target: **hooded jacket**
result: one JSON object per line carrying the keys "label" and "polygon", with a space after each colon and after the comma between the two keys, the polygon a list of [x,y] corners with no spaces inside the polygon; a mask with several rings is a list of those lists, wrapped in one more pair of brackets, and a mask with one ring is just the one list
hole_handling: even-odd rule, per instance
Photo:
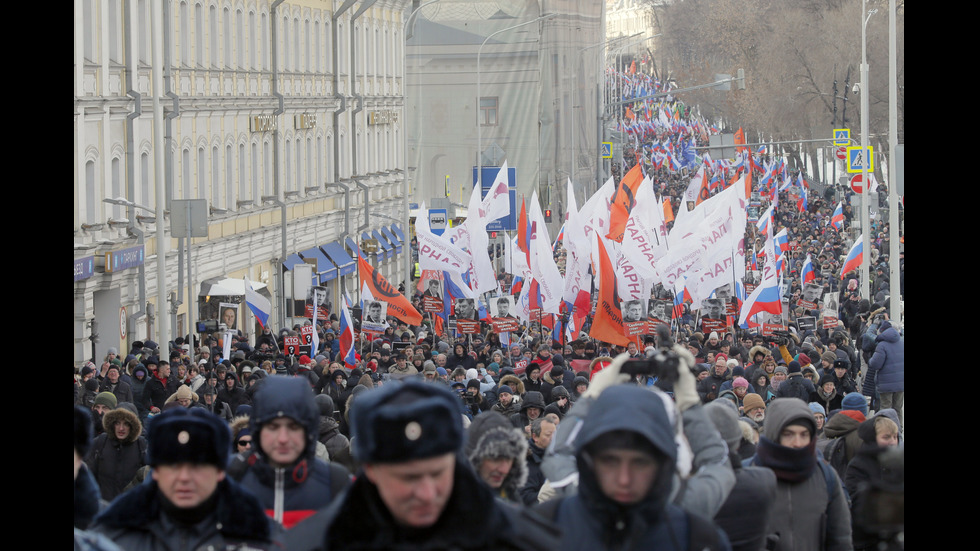
{"label": "hooded jacket", "polygon": [[[85,458],[85,462],[98,484],[102,498],[109,502],[120,495],[136,475],[137,471],[144,465],[144,452],[146,448],[146,440],[141,436],[142,426],[136,414],[124,408],[118,408],[108,412],[103,416],[102,421],[105,431],[94,440]],[[129,433],[123,441],[116,438],[114,427],[117,422],[129,424]]]}
{"label": "hooded jacket", "polygon": [[877,346],[869,364],[869,371],[874,373],[874,378],[876,382],[878,392],[904,392],[904,342],[896,330],[887,321],[881,326],[885,328],[876,338]]}
{"label": "hooded jacket", "polygon": [[226,381],[221,382],[217,392],[217,398],[223,402],[228,404],[232,411],[236,411],[240,405],[249,404],[250,400],[245,390],[240,383],[237,375],[230,371],[226,375],[226,379],[231,378],[235,381],[235,385],[229,390]]}
{"label": "hooded jacket", "polygon": [[[747,464],[771,468],[777,477],[777,492],[770,527],[779,537],[775,550],[807,551],[812,550],[847,551],[852,549],[850,513],[839,477],[834,470],[820,466],[816,450],[816,441],[812,436],[815,426],[813,414],[806,403],[792,398],[777,398],[768,405],[765,423],[756,454]],[[811,428],[811,445],[799,450],[780,445],[780,436],[785,427],[799,423]]]}
{"label": "hooded jacket", "polygon": [[[831,416],[824,426],[824,435],[827,440],[821,440],[820,445],[822,445],[821,449],[826,454],[826,450],[831,440],[838,438],[845,438],[846,461],[850,462],[861,446],[861,439],[857,432],[860,425],[864,420],[864,415],[857,411],[845,410]],[[843,471],[839,468],[838,474],[843,477]]]}
{"label": "hooded jacket", "polygon": [[[689,538],[708,539],[716,542],[720,548],[728,548],[727,540],[721,531],[708,521],[669,503],[677,451],[673,429],[665,404],[666,396],[634,386],[618,385],[605,390],[592,404],[574,444],[580,480],[578,494],[564,499],[557,506],[557,524],[564,527],[561,549],[653,549],[680,550],[688,548]],[[634,433],[654,450],[659,464],[655,478],[645,496],[637,503],[624,505],[612,500],[603,493],[595,473],[592,443],[612,431],[626,431]]]}
{"label": "hooded jacket", "polygon": [[504,480],[499,491],[500,497],[513,502],[520,502],[518,491],[527,481],[528,471],[525,457],[528,449],[528,443],[522,432],[514,428],[504,416],[496,412],[491,411],[482,413],[476,416],[468,429],[464,451],[474,470],[478,473],[483,459],[504,457],[513,459],[513,465]]}
{"label": "hooded jacket", "polygon": [[532,422],[528,419],[527,409],[532,407],[540,409],[539,417],[543,416],[546,405],[542,393],[537,391],[528,391],[520,404],[520,412],[511,415],[510,419],[514,426],[522,429]]}
{"label": "hooded jacket", "polygon": [[[319,425],[319,411],[308,383],[302,378],[270,377],[257,393],[250,421],[254,444],[250,452],[236,455],[229,466],[228,473],[257,497],[268,515],[288,529],[326,505],[350,484],[351,478],[346,468],[318,460],[315,456]],[[304,427],[306,447],[292,466],[274,467],[268,462],[261,444],[261,431],[264,424],[280,417],[288,417]]]}

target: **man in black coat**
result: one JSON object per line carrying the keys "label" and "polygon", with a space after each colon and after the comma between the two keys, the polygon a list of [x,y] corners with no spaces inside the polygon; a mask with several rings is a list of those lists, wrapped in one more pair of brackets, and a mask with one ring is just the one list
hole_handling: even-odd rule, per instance
{"label": "man in black coat", "polygon": [[534,515],[496,499],[490,489],[477,478],[462,454],[463,431],[458,399],[444,386],[409,379],[362,393],[353,404],[351,414],[355,458],[364,466],[350,489],[326,509],[294,527],[287,534],[286,547],[291,550],[390,549],[511,549],[530,550],[558,548],[557,533],[554,527]]}
{"label": "man in black coat", "polygon": [[736,409],[731,402],[724,400],[717,400],[705,406],[704,410],[728,445],[730,462],[737,482],[713,520],[726,532],[734,551],[765,549],[772,509],[776,499],[777,481],[773,470],[762,467],[743,467],[739,454],[742,435],[739,425]]}
{"label": "man in black coat", "polygon": [[94,440],[85,457],[85,462],[98,483],[102,498],[109,502],[121,494],[133,479],[138,471],[144,464],[143,457],[146,447],[146,442],[141,436],[142,426],[136,414],[124,408],[116,408],[104,414],[102,421],[105,431]]}
{"label": "man in black coat", "polygon": [[152,480],[138,486],[117,498],[95,521],[91,531],[102,533],[123,549],[240,549],[280,549],[278,528],[265,515],[257,499],[224,475],[231,447],[231,435],[226,423],[201,408],[175,408],[150,420],[147,454],[147,463],[152,466]]}
{"label": "man in black coat", "polygon": [[166,401],[177,389],[180,385],[179,381],[170,377],[171,368],[167,361],[160,361],[156,371],[151,371],[151,376],[144,388],[143,400],[148,410],[152,413],[155,407],[156,412],[162,411]]}

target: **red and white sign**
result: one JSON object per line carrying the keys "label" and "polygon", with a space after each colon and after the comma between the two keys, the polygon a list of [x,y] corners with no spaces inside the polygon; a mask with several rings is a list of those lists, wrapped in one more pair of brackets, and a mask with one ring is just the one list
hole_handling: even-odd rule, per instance
{"label": "red and white sign", "polygon": [[300,351],[300,336],[284,336],[284,346],[286,354],[294,356],[299,355]]}
{"label": "red and white sign", "polygon": [[308,345],[312,345],[313,341],[313,337],[314,327],[310,325],[300,327],[301,338],[302,337],[303,344]]}
{"label": "red and white sign", "polygon": [[846,158],[846,146],[842,146],[837,148],[836,153],[836,158],[839,160],[845,160]]}
{"label": "red and white sign", "polygon": [[851,178],[850,183],[851,189],[856,193],[863,193],[863,180],[862,178],[863,174],[856,174]]}
{"label": "red and white sign", "polygon": [[491,327],[495,333],[510,332],[519,331],[520,329],[518,320],[514,318],[492,318]]}

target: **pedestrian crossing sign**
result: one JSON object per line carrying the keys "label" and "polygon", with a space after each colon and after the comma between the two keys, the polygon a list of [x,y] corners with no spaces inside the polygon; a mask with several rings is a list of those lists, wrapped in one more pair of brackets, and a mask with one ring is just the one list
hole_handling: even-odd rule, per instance
{"label": "pedestrian crossing sign", "polygon": [[867,163],[867,172],[874,172],[873,145],[866,148],[859,146],[847,147],[847,173],[854,173],[863,172],[865,163]]}
{"label": "pedestrian crossing sign", "polygon": [[612,158],[612,142],[601,142],[601,158],[608,159]]}
{"label": "pedestrian crossing sign", "polygon": [[833,133],[834,138],[832,143],[836,146],[846,146],[850,145],[850,129],[846,128],[840,129],[834,129]]}

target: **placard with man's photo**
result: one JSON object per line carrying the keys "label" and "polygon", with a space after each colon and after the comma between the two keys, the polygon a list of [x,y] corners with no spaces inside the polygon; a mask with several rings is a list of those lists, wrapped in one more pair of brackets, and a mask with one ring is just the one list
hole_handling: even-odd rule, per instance
{"label": "placard with man's photo", "polygon": [[646,301],[638,299],[629,300],[622,301],[620,305],[622,314],[624,332],[627,337],[648,334],[648,329],[646,307]]}
{"label": "placard with man's photo", "polygon": [[492,326],[495,332],[499,333],[519,330],[519,324],[517,318],[513,315],[514,309],[514,296],[504,295],[506,296],[490,297],[489,304],[492,321]]}
{"label": "placard with man's photo", "polygon": [[388,303],[381,301],[371,301],[364,309],[361,326],[361,330],[366,332],[383,333],[387,326],[386,318]]}
{"label": "placard with man's photo", "polygon": [[433,278],[429,279],[425,282],[425,289],[422,295],[422,305],[424,311],[433,313],[442,312],[444,309],[443,297],[444,295],[443,284],[441,280]]}

